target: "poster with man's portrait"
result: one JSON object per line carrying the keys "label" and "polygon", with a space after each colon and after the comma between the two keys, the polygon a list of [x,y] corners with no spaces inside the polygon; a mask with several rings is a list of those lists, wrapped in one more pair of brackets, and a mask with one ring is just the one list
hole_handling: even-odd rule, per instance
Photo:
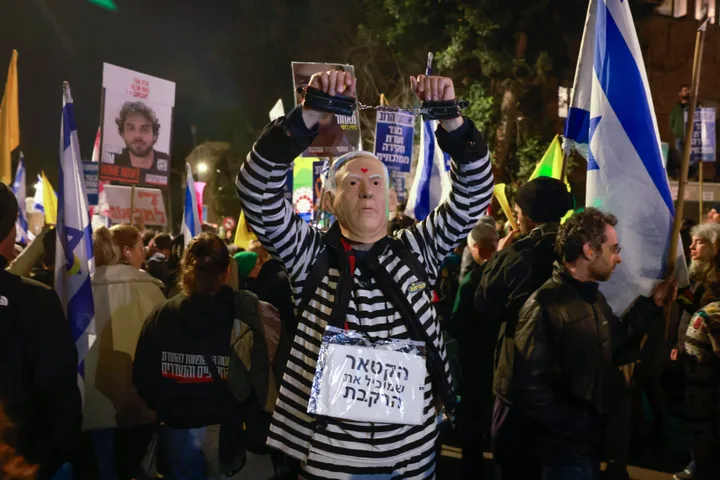
{"label": "poster with man's portrait", "polygon": [[[308,149],[301,155],[305,157],[338,157],[346,153],[359,150],[361,141],[359,116],[357,110],[352,116],[336,115],[331,115],[321,122],[319,134]],[[296,106],[302,103],[303,95],[297,93],[297,89],[307,87],[313,74],[330,70],[337,70],[351,73],[354,77],[354,66],[350,65],[298,62],[292,62],[292,67]]]}
{"label": "poster with man's portrait", "polygon": [[103,71],[103,115],[102,119],[100,180],[121,184],[150,186],[167,188],[170,168],[170,147],[172,116],[175,98],[175,83],[105,63]]}

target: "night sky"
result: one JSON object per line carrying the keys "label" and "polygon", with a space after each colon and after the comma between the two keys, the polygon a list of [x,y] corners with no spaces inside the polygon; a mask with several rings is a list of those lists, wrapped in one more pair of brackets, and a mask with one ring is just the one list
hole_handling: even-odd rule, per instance
{"label": "night sky", "polygon": [[[291,60],[316,61],[338,61],[343,59],[328,53],[328,42],[319,47],[314,33],[304,25],[326,22],[324,15],[308,11],[308,7],[324,0],[116,0],[118,12],[107,11],[84,0],[17,0],[4,7],[0,39],[0,77],[3,89],[12,49],[18,50],[21,144],[28,170],[28,182],[32,183],[41,169],[45,170],[52,184],[57,185],[58,149],[63,80],[69,81],[74,98],[82,158],[89,159],[100,118],[102,63],[106,62],[176,82],[176,95],[172,145],[173,167],[180,170],[192,146],[191,124],[197,125],[197,140],[233,141],[246,146],[268,121],[267,112],[281,95],[288,110],[292,105]],[[16,166],[17,150],[14,154],[13,174]]]}

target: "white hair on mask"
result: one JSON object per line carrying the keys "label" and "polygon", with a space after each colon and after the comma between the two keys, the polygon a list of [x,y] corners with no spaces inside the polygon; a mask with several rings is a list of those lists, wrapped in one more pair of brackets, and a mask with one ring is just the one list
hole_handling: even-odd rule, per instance
{"label": "white hair on mask", "polygon": [[324,190],[330,192],[335,193],[337,188],[336,179],[336,175],[345,164],[356,158],[365,157],[374,159],[381,163],[383,167],[384,177],[387,186],[390,186],[389,179],[389,173],[386,165],[373,154],[365,151],[355,151],[343,155],[335,160],[329,168]]}

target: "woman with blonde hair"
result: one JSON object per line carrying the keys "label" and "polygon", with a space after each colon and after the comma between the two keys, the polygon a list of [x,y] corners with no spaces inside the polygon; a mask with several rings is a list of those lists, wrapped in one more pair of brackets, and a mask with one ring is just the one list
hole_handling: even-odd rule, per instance
{"label": "woman with blonde hair", "polygon": [[100,227],[93,232],[93,242],[96,267],[92,281],[97,339],[85,358],[85,402],[83,414],[83,431],[90,433],[98,476],[103,479],[130,479],[137,477],[146,446],[152,436],[156,416],[142,401],[132,383],[132,368],[136,345],[144,322],[151,312],[165,301],[162,283],[141,269],[144,257],[144,243],[136,227],[122,223],[111,228]]}

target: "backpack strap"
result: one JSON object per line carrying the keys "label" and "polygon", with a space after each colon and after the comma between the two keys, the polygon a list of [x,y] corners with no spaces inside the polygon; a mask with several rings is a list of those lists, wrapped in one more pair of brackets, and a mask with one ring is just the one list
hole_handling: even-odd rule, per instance
{"label": "backpack strap", "polygon": [[402,264],[406,265],[419,281],[424,282],[429,289],[430,286],[427,271],[415,254],[401,241],[398,239],[393,237],[389,237],[390,243],[389,243],[394,255],[400,258]]}
{"label": "backpack strap", "polygon": [[[434,343],[421,323],[415,312],[401,288],[385,267],[381,265],[377,257],[377,251],[371,251],[364,259],[365,264],[377,281],[382,291],[398,310],[404,322],[411,339],[425,343],[426,349],[428,370],[434,387],[448,411],[453,412],[456,404],[456,397],[453,387],[448,380],[445,370],[445,363]],[[427,287],[427,274],[414,253],[404,244],[398,240],[391,238],[390,247],[391,251],[409,268],[418,279],[425,282]]]}
{"label": "backpack strap", "polygon": [[311,267],[303,285],[301,296],[301,300],[297,310],[299,315],[309,304],[312,296],[320,285],[323,279],[329,272],[330,267],[329,248],[326,247],[319,253]]}
{"label": "backpack strap", "polygon": [[297,315],[301,315],[308,306],[312,297],[321,285],[323,280],[329,273],[331,266],[336,268],[339,272],[339,280],[335,294],[335,298],[328,325],[342,329],[346,327],[346,318],[352,286],[352,274],[349,270],[349,263],[347,259],[347,253],[340,251],[326,244],[324,249],[319,253],[306,278],[301,295],[301,300],[297,310]]}
{"label": "backpack strap", "polygon": [[[259,305],[259,298],[252,292],[245,290],[234,290],[234,296],[235,318],[248,326],[253,333],[252,344],[250,351],[250,369],[235,352],[235,345],[230,345],[233,349],[230,360],[229,377],[232,381],[227,385],[236,396],[245,397],[248,386],[255,395],[261,406],[272,408],[267,404],[271,398],[274,407],[274,395],[270,390],[276,387],[274,381],[274,376],[268,350],[263,321],[260,314]],[[236,372],[241,378],[235,377]],[[246,382],[242,376],[246,376]]]}

